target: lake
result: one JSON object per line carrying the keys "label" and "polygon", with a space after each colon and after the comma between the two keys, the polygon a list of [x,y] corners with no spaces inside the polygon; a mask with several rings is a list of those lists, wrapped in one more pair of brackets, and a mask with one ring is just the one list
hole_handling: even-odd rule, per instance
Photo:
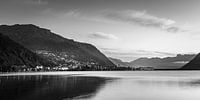
{"label": "lake", "polygon": [[200,100],[200,71],[92,71],[86,71],[84,72],[46,72],[24,73],[16,73],[0,74],[0,99],[3,100]]}

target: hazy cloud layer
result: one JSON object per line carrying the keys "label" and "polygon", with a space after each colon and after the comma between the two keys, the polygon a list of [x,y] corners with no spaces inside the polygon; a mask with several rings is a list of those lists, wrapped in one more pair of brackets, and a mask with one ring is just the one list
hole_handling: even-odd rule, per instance
{"label": "hazy cloud layer", "polygon": [[94,32],[90,34],[89,35],[90,38],[99,39],[108,39],[117,40],[119,38],[117,37],[116,36],[112,34],[108,34],[101,32]]}
{"label": "hazy cloud layer", "polygon": [[65,15],[69,16],[78,17],[84,19],[96,21],[106,22],[115,21],[120,22],[137,25],[144,27],[150,27],[155,28],[166,31],[167,32],[175,33],[178,32],[193,32],[195,31],[187,28],[189,27],[181,26],[176,25],[176,21],[167,18],[163,18],[159,17],[146,13],[146,11],[142,11],[128,10],[119,11],[111,10],[104,10],[97,12],[99,13],[94,14],[90,14],[87,12],[85,12],[80,10],[74,9],[76,10],[71,10],[66,12]]}
{"label": "hazy cloud layer", "polygon": [[146,27],[152,27],[162,29],[167,31],[168,32],[175,32],[179,31],[179,27],[174,26],[175,23],[177,23],[173,20],[165,18],[161,18],[148,14],[144,11],[106,11],[103,13],[103,17],[104,17],[111,20],[123,22],[127,22],[126,23],[138,25]]}

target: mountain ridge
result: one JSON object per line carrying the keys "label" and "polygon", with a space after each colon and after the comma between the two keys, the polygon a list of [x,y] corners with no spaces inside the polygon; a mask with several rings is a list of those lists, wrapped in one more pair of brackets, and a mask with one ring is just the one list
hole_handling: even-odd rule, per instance
{"label": "mountain ridge", "polygon": [[173,57],[169,57],[161,58],[157,57],[151,58],[147,58],[145,57],[139,58],[135,60],[128,62],[123,62],[122,60],[114,58],[109,57],[110,60],[114,63],[119,66],[124,66],[128,67],[126,66],[137,67],[154,67],[156,69],[178,69],[185,65],[187,63],[195,57],[195,54],[177,54],[177,56]]}
{"label": "mountain ridge", "polygon": [[76,61],[78,61],[85,64],[85,65],[89,63],[90,63],[91,66],[93,64],[103,66],[114,67],[115,65],[102,53],[93,45],[86,43],[78,42],[71,39],[68,39],[61,36],[50,31],[49,29],[41,28],[32,24],[18,24],[14,25],[10,25],[12,26],[6,25],[1,25],[0,28],[0,32],[7,36],[16,42],[27,48],[32,51],[35,52],[38,50],[51,51],[54,53],[57,52],[65,52],[65,55],[61,57],[63,58],[67,58],[65,59],[68,60],[72,59]]}

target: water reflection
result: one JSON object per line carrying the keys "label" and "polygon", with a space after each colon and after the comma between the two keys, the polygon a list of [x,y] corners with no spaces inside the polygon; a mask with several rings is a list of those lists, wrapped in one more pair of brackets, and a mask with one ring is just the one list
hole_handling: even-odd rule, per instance
{"label": "water reflection", "polygon": [[171,79],[162,78],[164,79],[150,79],[144,78],[142,79],[136,79],[128,80],[130,81],[124,80],[127,82],[131,82],[133,84],[137,84],[145,86],[159,86],[166,87],[170,87],[183,88],[181,89],[186,88],[184,89],[189,88],[200,88],[200,80],[198,79],[181,79],[177,78],[173,79],[169,78]]}
{"label": "water reflection", "polygon": [[66,100],[69,98],[87,95],[87,98],[94,96],[97,91],[102,87],[103,87],[106,82],[111,82],[111,80],[106,78],[92,77],[70,76],[72,77],[64,76],[8,76],[3,76],[5,77],[0,77],[0,94],[1,100],[60,100],[64,99]]}
{"label": "water reflection", "polygon": [[41,75],[29,76],[31,75],[25,76],[4,76],[0,77],[0,94],[1,100],[200,100],[200,72],[179,72],[173,71],[175,72],[92,72],[86,73],[82,75],[75,75],[71,76],[62,74],[62,75]]}
{"label": "water reflection", "polygon": [[173,78],[163,77],[159,77],[149,78],[151,77],[145,78],[147,77],[140,78],[136,78],[133,76],[134,77],[124,78],[123,78],[114,82],[113,82],[102,89],[101,90],[95,97],[86,100],[200,100],[200,83],[199,78],[194,79],[190,78],[175,77]]}

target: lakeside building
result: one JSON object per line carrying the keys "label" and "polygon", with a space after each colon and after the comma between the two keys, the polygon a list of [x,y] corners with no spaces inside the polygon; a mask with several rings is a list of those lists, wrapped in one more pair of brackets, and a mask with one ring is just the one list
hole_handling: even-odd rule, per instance
{"label": "lakeside building", "polygon": [[147,71],[153,71],[154,69],[154,67],[139,67],[137,68],[136,69],[136,70]]}

